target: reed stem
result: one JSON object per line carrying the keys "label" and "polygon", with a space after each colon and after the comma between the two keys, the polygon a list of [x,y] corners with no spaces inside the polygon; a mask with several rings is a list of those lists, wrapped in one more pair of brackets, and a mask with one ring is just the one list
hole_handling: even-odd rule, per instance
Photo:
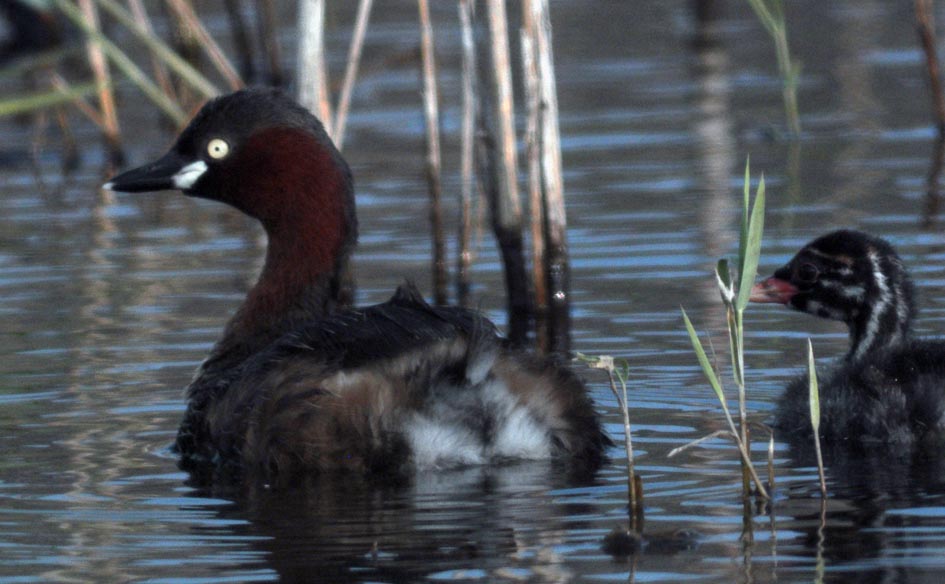
{"label": "reed stem", "polygon": [[134,84],[164,113],[176,124],[181,126],[187,121],[188,117],[175,102],[171,100],[117,47],[88,23],[80,11],[68,0],[53,0],[62,13],[85,33],[89,39],[101,47],[102,51],[122,73],[126,78]]}
{"label": "reed stem", "polygon": [[[79,98],[99,93],[101,88],[97,82],[91,82],[73,86],[64,86],[53,80],[54,91],[29,95],[24,97],[6,98],[0,101],[0,117],[8,116],[37,111],[66,103],[73,102]],[[93,108],[91,112],[94,116],[93,120],[98,126],[102,126],[101,114]]]}
{"label": "reed stem", "polygon": [[298,47],[297,70],[298,100],[303,106],[316,113],[329,135],[333,135],[332,110],[328,87],[329,83],[325,57],[325,0],[301,0],[299,4],[298,31]]}
{"label": "reed stem", "polygon": [[[126,28],[140,41],[148,47],[154,57],[166,64],[185,81],[206,99],[219,95],[220,91],[216,86],[156,36],[150,28],[143,24],[114,0],[95,0],[101,7]],[[172,99],[173,93],[167,93],[165,84],[169,85],[165,74],[163,83],[161,74],[156,75],[161,86]],[[159,66],[156,60],[155,67]]]}
{"label": "reed stem", "polygon": [[481,92],[486,104],[481,108],[483,129],[480,133],[480,162],[486,169],[482,177],[489,182],[488,192],[491,207],[493,227],[502,256],[507,291],[509,322],[507,337],[513,345],[522,346],[527,342],[530,312],[528,280],[523,249],[522,216],[517,180],[517,157],[515,133],[513,120],[514,112],[506,12],[504,0],[488,0],[486,5],[489,35],[480,39],[489,56],[488,61],[482,64],[488,69],[483,78],[488,80],[488,91]]}
{"label": "reed stem", "polygon": [[630,422],[626,380],[622,374],[617,374],[620,378],[622,393],[618,391],[615,379],[615,371],[612,365],[607,371],[612,391],[617,399],[621,410],[624,425],[625,437],[625,451],[628,463],[628,493],[631,518],[636,519],[639,514],[637,486],[637,480],[635,470],[635,463],[632,442],[632,435]]}
{"label": "reed stem", "polygon": [[559,114],[553,56],[552,32],[548,0],[529,0],[532,11],[532,18],[535,31],[537,63],[539,76],[542,186],[545,232],[545,271],[547,282],[548,315],[551,332],[551,351],[566,353],[570,350],[570,268],[568,256],[567,230],[560,142]]}
{"label": "reed stem", "polygon": [[349,49],[345,74],[338,104],[333,132],[333,138],[339,150],[342,149],[345,133],[345,128],[353,87],[357,76],[361,53],[372,7],[373,0],[361,0],[359,4],[354,31]]}
{"label": "reed stem", "polygon": [[[145,32],[148,37],[156,37],[150,18],[142,0],[128,0],[129,7],[137,27]],[[172,81],[165,65],[157,56],[152,54],[151,57],[152,67],[157,84],[161,87],[165,94],[172,99],[176,99],[176,93],[174,89]]]}
{"label": "reed stem", "polygon": [[461,171],[461,200],[459,246],[457,262],[457,301],[460,306],[467,306],[470,287],[470,272],[472,261],[472,203],[475,186],[474,178],[476,109],[478,85],[474,35],[472,26],[473,16],[473,0],[459,0],[458,8],[461,27],[462,51],[462,110],[460,163]]}
{"label": "reed stem", "polygon": [[201,46],[217,70],[225,79],[231,90],[237,90],[243,87],[244,83],[239,74],[234,68],[225,54],[203,25],[190,3],[185,0],[166,0],[168,5],[191,29],[196,36]]}
{"label": "reed stem", "polygon": [[547,352],[551,347],[550,329],[548,321],[548,282],[546,268],[545,218],[542,186],[541,153],[539,130],[541,111],[541,103],[539,73],[535,55],[535,30],[529,3],[525,2],[523,6],[525,14],[525,25],[522,30],[521,43],[526,110],[525,145],[526,145],[527,179],[532,258],[533,311],[535,315],[536,343],[541,350]]}
{"label": "reed stem", "polygon": [[[116,166],[120,166],[123,158],[119,125],[109,69],[102,47],[90,38],[87,42],[87,50],[89,63],[99,88],[98,98],[101,115],[103,135],[111,163]],[[99,30],[99,18],[98,13],[92,0],[79,0],[79,6],[88,30],[97,34]]]}
{"label": "reed stem", "polygon": [[[635,462],[632,443],[632,434],[629,413],[627,381],[629,377],[629,365],[623,360],[619,363],[611,356],[591,357],[578,352],[574,359],[586,364],[591,368],[604,370],[608,375],[611,390],[615,397],[622,414],[625,436],[625,450],[628,466],[628,474],[627,478],[629,507],[631,520],[631,530],[638,533],[638,528],[642,527],[643,510],[642,505],[642,480],[635,474]],[[616,386],[619,380],[620,389]]]}
{"label": "reed stem", "polygon": [[433,234],[433,252],[432,263],[434,300],[436,304],[445,305],[447,301],[447,278],[443,214],[441,200],[441,170],[438,95],[432,24],[430,18],[428,0],[418,0],[421,32],[422,82],[426,132],[426,172],[428,181],[430,198],[430,217]]}
{"label": "reed stem", "polygon": [[915,0],[915,13],[917,30],[922,48],[926,58],[926,64],[930,87],[934,113],[936,118],[936,124],[940,138],[945,138],[945,99],[940,77],[940,70],[936,46],[936,38],[933,5],[932,0]]}
{"label": "reed stem", "polygon": [[[64,97],[71,97],[73,105],[90,120],[95,125],[101,129],[104,127],[104,121],[100,113],[89,102],[85,100],[85,94],[82,90],[82,85],[78,88],[74,87],[58,73],[52,73],[50,76],[50,84]],[[97,89],[96,84],[88,84],[88,87]]]}

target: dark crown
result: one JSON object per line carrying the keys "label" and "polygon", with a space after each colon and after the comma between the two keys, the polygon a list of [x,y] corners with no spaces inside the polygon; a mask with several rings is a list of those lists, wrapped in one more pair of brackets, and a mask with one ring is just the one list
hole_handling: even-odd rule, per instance
{"label": "dark crown", "polygon": [[805,246],[784,266],[775,272],[774,278],[788,282],[798,290],[788,302],[793,308],[821,317],[844,321],[849,325],[852,344],[849,357],[857,360],[878,350],[894,347],[906,341],[909,337],[912,318],[916,312],[913,285],[901,260],[891,245],[884,240],[859,231],[838,230],[818,238]]}

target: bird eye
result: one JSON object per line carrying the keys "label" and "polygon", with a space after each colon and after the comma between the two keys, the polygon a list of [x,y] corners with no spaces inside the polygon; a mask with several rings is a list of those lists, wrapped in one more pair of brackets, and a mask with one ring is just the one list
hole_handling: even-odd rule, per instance
{"label": "bird eye", "polygon": [[217,160],[223,159],[229,153],[229,145],[224,139],[216,138],[209,141],[207,145],[207,152],[210,157]]}
{"label": "bird eye", "polygon": [[799,267],[796,273],[797,277],[801,282],[812,283],[817,280],[819,273],[819,269],[814,264],[806,263]]}

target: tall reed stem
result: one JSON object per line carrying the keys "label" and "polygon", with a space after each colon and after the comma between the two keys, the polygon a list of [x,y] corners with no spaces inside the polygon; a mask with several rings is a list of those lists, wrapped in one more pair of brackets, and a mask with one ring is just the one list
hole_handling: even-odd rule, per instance
{"label": "tall reed stem", "polygon": [[539,131],[541,112],[541,101],[539,73],[535,53],[535,32],[529,2],[524,2],[523,6],[525,14],[525,25],[522,30],[521,43],[526,109],[525,139],[527,167],[527,181],[531,242],[533,302],[536,330],[536,342],[541,350],[546,351],[551,349],[550,330],[548,323],[548,295],[546,265],[545,216],[542,185],[541,156],[541,147]]}
{"label": "tall reed stem", "polygon": [[545,217],[545,270],[548,292],[548,315],[551,332],[551,350],[566,353],[570,348],[570,268],[568,256],[566,213],[565,209],[560,140],[558,99],[553,59],[552,32],[548,0],[530,0],[535,31],[537,62],[539,72],[541,155],[543,202]]}
{"label": "tall reed stem", "polygon": [[329,135],[333,135],[332,110],[328,87],[329,83],[325,57],[325,0],[300,0],[298,23],[298,48],[296,77],[298,89],[298,99],[301,104],[316,113]]}
{"label": "tall reed stem", "polygon": [[190,3],[185,0],[166,0],[171,9],[187,24],[197,37],[201,46],[217,70],[226,81],[232,91],[242,88],[244,84],[240,76],[222,50],[203,25]]}
{"label": "tall reed stem", "polygon": [[482,175],[490,184],[487,190],[491,206],[493,227],[502,255],[506,285],[509,318],[508,337],[512,344],[521,346],[527,341],[530,312],[529,292],[524,253],[524,240],[522,230],[522,215],[517,182],[517,155],[514,122],[514,110],[507,19],[504,0],[488,0],[486,4],[489,35],[481,41],[489,56],[484,64],[487,72],[482,77],[488,80],[488,90],[481,93],[486,103],[481,110],[484,129],[480,134],[480,162],[487,169]]}
{"label": "tall reed stem", "polygon": [[[121,164],[123,157],[120,136],[120,130],[115,102],[111,84],[111,78],[106,59],[101,46],[90,38],[87,42],[87,50],[89,63],[95,77],[99,90],[98,98],[101,115],[103,135],[111,163],[117,166]],[[99,34],[99,19],[98,12],[92,0],[79,0],[80,9],[90,32]]]}
{"label": "tall reed stem", "polygon": [[462,49],[462,85],[463,89],[460,162],[461,172],[461,200],[459,246],[457,262],[457,302],[462,306],[467,306],[470,286],[470,272],[472,261],[472,204],[475,187],[474,177],[476,109],[478,85],[477,80],[477,68],[473,27],[473,0],[459,0],[458,8],[461,27]]}
{"label": "tall reed stem", "polygon": [[[135,22],[138,28],[145,32],[148,37],[156,38],[150,18],[142,0],[128,0],[129,7]],[[154,72],[155,79],[166,95],[173,99],[177,99],[171,78],[164,63],[155,55],[151,55],[152,68]]]}
{"label": "tall reed stem", "polygon": [[[138,20],[114,0],[96,0],[101,7],[120,23],[131,31],[134,36],[148,47],[154,57],[160,60],[155,62],[156,68],[161,63],[165,63],[174,70],[177,74],[206,99],[219,95],[220,91],[215,85],[157,37],[153,33],[150,28]],[[169,97],[173,97],[173,92],[164,91]],[[159,81],[163,78],[157,75]]]}
{"label": "tall reed stem", "polygon": [[53,0],[63,14],[86,34],[90,40],[97,44],[122,74],[133,83],[164,113],[176,124],[182,125],[187,121],[188,117],[175,102],[169,99],[167,95],[146,76],[123,52],[96,29],[89,24],[79,10],[68,0]]}
{"label": "tall reed stem", "polygon": [[349,49],[345,74],[336,112],[336,118],[332,135],[338,149],[342,149],[345,133],[346,121],[354,85],[357,76],[360,58],[372,6],[373,0],[361,0],[359,4],[354,31]]}
{"label": "tall reed stem", "polygon": [[432,264],[434,299],[436,304],[445,305],[447,301],[447,276],[445,252],[445,243],[441,197],[441,170],[438,95],[432,24],[430,18],[428,0],[418,0],[421,31],[422,79],[426,132],[426,172],[428,181],[430,198],[430,216],[433,235],[433,253]]}

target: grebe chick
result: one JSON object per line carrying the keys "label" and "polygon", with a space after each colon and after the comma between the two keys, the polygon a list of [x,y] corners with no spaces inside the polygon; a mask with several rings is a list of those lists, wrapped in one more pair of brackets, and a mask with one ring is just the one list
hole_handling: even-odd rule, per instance
{"label": "grebe chick", "polygon": [[[782,303],[794,309],[821,317],[846,322],[851,340],[849,352],[829,368],[818,370],[821,407],[821,431],[824,441],[866,449],[885,444],[894,448],[942,444],[945,434],[945,340],[914,338],[911,327],[916,311],[913,285],[901,260],[891,245],[884,240],[859,231],[839,230],[822,236],[807,244],[784,266],[752,289],[751,301]],[[811,434],[808,399],[808,380],[806,375],[789,384],[776,408],[776,427],[790,434]]]}
{"label": "grebe chick", "polygon": [[259,220],[269,239],[263,271],[187,389],[188,406],[175,443],[186,468],[274,480],[344,468],[368,474],[408,472],[413,469],[488,463],[511,459],[565,458],[589,469],[599,465],[609,444],[583,383],[571,372],[553,362],[507,349],[491,322],[472,310],[429,306],[414,288],[403,285],[387,303],[356,310],[338,308],[339,281],[357,237],[352,179],[348,167],[314,115],[276,90],[250,89],[213,99],[202,108],[166,155],[150,164],[122,173],[104,186],[114,191],[135,192],[177,189],[188,195],[222,201]]}

